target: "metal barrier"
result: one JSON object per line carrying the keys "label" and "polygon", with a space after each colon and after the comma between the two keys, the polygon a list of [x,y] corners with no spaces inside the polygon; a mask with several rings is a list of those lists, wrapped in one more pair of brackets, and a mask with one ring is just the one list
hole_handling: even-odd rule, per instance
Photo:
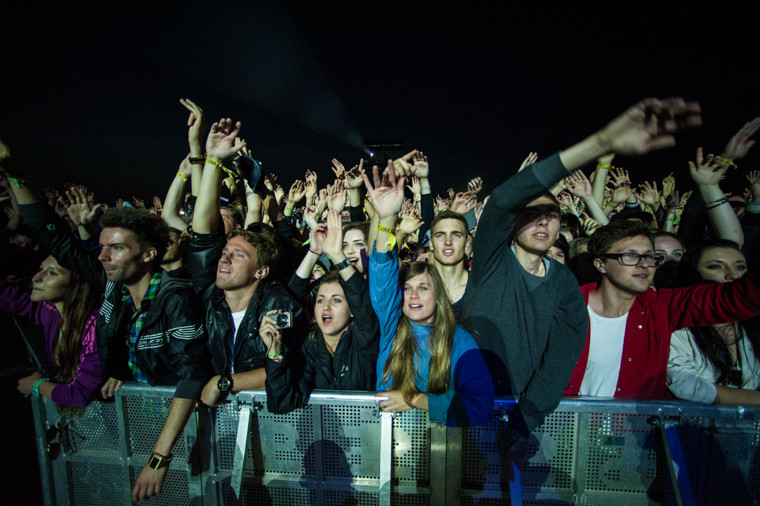
{"label": "metal barrier", "polygon": [[[413,410],[395,416],[379,411],[372,393],[315,391],[306,407],[282,416],[267,412],[265,391],[242,391],[226,405],[212,410],[196,409],[174,449],[174,457],[161,494],[148,502],[154,504],[230,505],[235,504],[328,504],[385,505],[502,504],[522,502],[529,504],[648,504],[655,501],[683,504],[757,503],[760,498],[760,410],[700,405],[677,401],[632,402],[598,399],[567,398],[530,437],[528,459],[521,473],[521,487],[509,487],[504,459],[498,452],[496,436],[514,402],[505,400],[496,402],[493,424],[470,429],[451,429],[429,421],[425,411]],[[130,488],[150,454],[163,425],[174,389],[130,384],[117,393],[115,402],[95,402],[70,423],[68,441],[59,457],[51,460],[45,431],[59,420],[56,406],[45,398],[32,399],[45,504],[110,505],[130,504]]]}

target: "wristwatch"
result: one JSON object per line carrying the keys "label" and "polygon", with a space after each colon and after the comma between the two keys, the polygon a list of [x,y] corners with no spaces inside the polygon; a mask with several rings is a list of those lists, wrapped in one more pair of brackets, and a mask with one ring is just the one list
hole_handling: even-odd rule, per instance
{"label": "wristwatch", "polygon": [[335,264],[334,265],[335,270],[338,271],[342,270],[352,265],[348,258],[345,258],[344,260]]}
{"label": "wristwatch", "polygon": [[233,381],[231,376],[221,376],[217,383],[217,387],[220,393],[220,396],[223,397],[229,394],[232,389],[233,385]]}
{"label": "wristwatch", "polygon": [[174,459],[173,455],[166,456],[153,452],[152,456],[149,458],[148,465],[151,468],[155,470],[161,469],[169,466],[169,463]]}

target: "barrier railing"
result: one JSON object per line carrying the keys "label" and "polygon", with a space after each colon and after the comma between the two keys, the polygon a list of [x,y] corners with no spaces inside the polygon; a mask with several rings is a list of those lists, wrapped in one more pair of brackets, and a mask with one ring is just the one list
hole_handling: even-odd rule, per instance
{"label": "barrier railing", "polygon": [[[527,462],[519,475],[521,487],[509,486],[507,462],[498,450],[496,437],[515,402],[497,400],[491,425],[458,430],[429,422],[426,411],[413,410],[393,416],[379,410],[372,393],[315,391],[306,407],[282,416],[267,412],[265,391],[243,391],[218,409],[196,409],[174,449],[174,457],[161,494],[148,502],[154,504],[228,505],[233,504],[394,504],[403,505],[482,504],[531,503],[620,504],[679,503],[757,503],[760,498],[760,410],[700,405],[677,401],[632,402],[601,399],[567,398],[530,437]],[[149,456],[161,430],[170,405],[173,388],[126,385],[116,396],[115,402],[95,402],[54,439],[49,453],[48,430],[60,420],[55,404],[42,398],[33,400],[42,485],[45,504],[109,505],[130,504],[131,486]],[[61,444],[61,454],[55,458],[57,444]]]}

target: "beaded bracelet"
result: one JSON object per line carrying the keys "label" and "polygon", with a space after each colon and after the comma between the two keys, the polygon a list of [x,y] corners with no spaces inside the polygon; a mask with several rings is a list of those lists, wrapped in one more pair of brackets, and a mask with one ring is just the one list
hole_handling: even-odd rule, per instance
{"label": "beaded bracelet", "polygon": [[47,378],[42,378],[38,379],[33,386],[31,390],[31,394],[35,397],[39,397],[39,387],[43,382],[47,381]]}

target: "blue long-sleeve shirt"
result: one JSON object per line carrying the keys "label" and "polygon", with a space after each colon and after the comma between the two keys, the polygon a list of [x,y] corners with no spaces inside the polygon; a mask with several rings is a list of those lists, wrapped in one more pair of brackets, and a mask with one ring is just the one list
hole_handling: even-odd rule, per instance
{"label": "blue long-sleeve shirt", "polygon": [[[450,426],[484,425],[492,420],[494,393],[492,381],[488,369],[472,336],[461,327],[457,325],[452,344],[449,390],[442,394],[428,394],[429,419],[435,422],[444,422]],[[402,291],[399,281],[398,259],[395,250],[387,253],[380,253],[372,249],[369,266],[370,294],[372,303],[380,324],[380,347],[377,365],[377,388],[381,391],[392,388],[393,377],[383,381],[383,371],[392,347],[399,319],[402,315]],[[427,393],[431,353],[428,347],[428,337],[431,329],[430,325],[421,325],[410,321],[413,334],[417,342],[418,353],[415,359],[415,385],[420,392]]]}

